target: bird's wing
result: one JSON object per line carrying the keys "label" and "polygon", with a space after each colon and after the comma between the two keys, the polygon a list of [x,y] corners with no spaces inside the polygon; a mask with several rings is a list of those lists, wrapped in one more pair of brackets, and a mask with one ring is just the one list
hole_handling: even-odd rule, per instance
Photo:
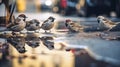
{"label": "bird's wing", "polygon": [[15,26],[9,27],[12,29],[18,29],[18,25],[13,25]]}
{"label": "bird's wing", "polygon": [[81,31],[83,28],[80,24],[76,23],[71,23],[70,27],[71,27],[72,30],[77,31]]}
{"label": "bird's wing", "polygon": [[120,22],[114,23],[117,24],[115,25],[120,24]]}
{"label": "bird's wing", "polygon": [[13,26],[15,24],[13,23],[9,23],[7,26],[7,28],[9,28]]}
{"label": "bird's wing", "polygon": [[71,25],[78,27],[81,25],[77,23],[71,23]]}
{"label": "bird's wing", "polygon": [[116,25],[116,23],[111,21],[111,22],[108,23],[111,25]]}
{"label": "bird's wing", "polygon": [[47,20],[46,20],[42,23],[41,28],[45,26],[47,22]]}
{"label": "bird's wing", "polygon": [[80,29],[87,28],[90,26],[84,26],[77,23],[75,23],[74,26]]}

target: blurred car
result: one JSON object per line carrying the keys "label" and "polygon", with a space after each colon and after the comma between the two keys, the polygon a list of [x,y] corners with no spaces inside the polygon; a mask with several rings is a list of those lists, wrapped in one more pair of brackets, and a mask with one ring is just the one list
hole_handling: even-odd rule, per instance
{"label": "blurred car", "polygon": [[97,15],[97,16],[101,14],[105,14],[109,16],[110,16],[110,12],[114,11],[115,9],[116,0],[86,0],[85,3],[85,7],[84,5],[86,16],[87,17],[93,15],[91,14]]}
{"label": "blurred car", "polygon": [[80,9],[78,15],[81,16],[88,17],[93,16],[104,15],[109,16],[109,17],[113,15],[113,16],[120,17],[120,0],[82,0],[85,1],[84,4]]}
{"label": "blurred car", "polygon": [[24,12],[26,9],[26,0],[16,0],[17,10],[19,12]]}
{"label": "blurred car", "polygon": [[77,15],[81,17],[81,16],[84,17],[88,17],[96,15],[94,16],[96,16],[104,14],[104,15],[111,16],[111,12],[114,12],[118,18],[119,16],[120,18],[120,0],[58,0],[60,1],[56,1],[58,2],[53,6],[57,8],[57,11],[55,12],[60,13],[64,12],[64,15]]}
{"label": "blurred car", "polygon": [[76,12],[76,6],[79,2],[79,0],[59,0],[55,3],[57,4],[54,4],[54,8],[57,9],[53,11],[59,13],[61,14],[64,15],[69,15],[77,13]]}
{"label": "blurred car", "polygon": [[40,2],[41,8],[41,10],[51,10],[53,5],[53,0],[40,0],[41,4]]}
{"label": "blurred car", "polygon": [[67,4],[67,0],[58,0],[56,1],[55,2],[55,3],[52,9],[53,9],[53,12],[63,14],[67,13],[66,12]]}

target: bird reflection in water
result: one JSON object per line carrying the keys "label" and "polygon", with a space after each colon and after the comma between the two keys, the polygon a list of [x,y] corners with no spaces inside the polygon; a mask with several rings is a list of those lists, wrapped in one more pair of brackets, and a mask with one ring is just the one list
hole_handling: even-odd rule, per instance
{"label": "bird reflection in water", "polygon": [[18,37],[13,37],[7,38],[7,40],[10,44],[16,48],[19,53],[25,53],[26,52],[25,45],[25,41],[24,37],[16,36]]}
{"label": "bird reflection in water", "polygon": [[33,48],[35,48],[39,46],[40,44],[40,40],[39,33],[28,33],[26,37],[26,41],[27,45]]}
{"label": "bird reflection in water", "polygon": [[54,38],[51,36],[45,36],[41,37],[41,40],[43,44],[44,45],[49,49],[51,50],[54,49]]}

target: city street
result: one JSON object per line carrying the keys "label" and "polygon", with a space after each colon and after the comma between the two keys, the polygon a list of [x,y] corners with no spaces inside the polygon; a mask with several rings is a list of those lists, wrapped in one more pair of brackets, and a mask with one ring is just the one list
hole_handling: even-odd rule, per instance
{"label": "city street", "polygon": [[[120,67],[120,12],[120,0],[6,0],[0,0],[0,67]],[[50,28],[53,26],[52,30]]]}
{"label": "city street", "polygon": [[[37,19],[42,22],[41,23],[45,20],[50,16],[52,16],[56,18],[55,21],[55,26],[52,30],[52,33],[48,34],[46,34],[45,35],[44,30],[41,29],[39,32],[39,37],[49,36],[54,38],[54,47],[56,47],[52,50],[49,50],[40,40],[40,46],[36,48],[32,48],[26,44],[25,47],[27,51],[26,53],[22,54],[18,53],[18,52],[14,47],[10,45],[10,49],[9,50],[10,54],[11,55],[6,58],[10,60],[8,62],[8,66],[9,64],[13,67],[80,67],[80,66],[86,67],[88,66],[82,65],[80,64],[84,63],[83,64],[85,63],[80,60],[83,60],[79,58],[83,58],[82,57],[78,55],[75,55],[70,51],[60,50],[56,49],[60,47],[60,45],[58,44],[62,43],[68,45],[73,45],[86,46],[87,48],[86,52],[87,51],[89,55],[86,57],[92,58],[92,60],[85,59],[85,61],[92,61],[90,64],[89,62],[85,62],[86,64],[88,63],[89,65],[88,67],[94,67],[98,64],[97,63],[102,65],[104,64],[106,65],[101,67],[119,67],[120,63],[120,42],[120,41],[114,38],[119,37],[120,37],[120,33],[119,31],[115,32],[113,31],[108,33],[108,35],[102,35],[102,37],[101,38],[98,34],[102,33],[102,31],[97,30],[98,22],[97,24],[96,17],[88,18],[74,17],[62,16],[58,14],[47,12],[43,13],[25,13],[27,17],[28,15],[27,21],[33,19]],[[64,24],[66,18],[67,20],[68,18],[73,20],[74,21],[83,25],[89,26],[93,26],[91,27],[93,28],[85,30],[87,32],[77,33],[69,33]],[[113,19],[115,21],[119,21],[119,19],[115,18],[110,18]],[[3,64],[0,67],[9,67],[5,65],[7,64]],[[21,13],[15,13],[15,17],[19,15]],[[96,59],[93,59],[91,55],[94,55],[92,56]],[[24,29],[23,33],[25,31]],[[84,59],[84,54],[83,57]],[[97,66],[100,67],[102,66]],[[2,63],[2,61],[0,62]],[[81,63],[79,62],[83,62]],[[91,31],[88,31],[89,30]]]}

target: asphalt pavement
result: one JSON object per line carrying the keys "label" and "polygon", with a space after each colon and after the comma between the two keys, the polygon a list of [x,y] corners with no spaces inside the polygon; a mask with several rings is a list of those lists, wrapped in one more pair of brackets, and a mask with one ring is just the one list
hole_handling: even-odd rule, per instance
{"label": "asphalt pavement", "polygon": [[[110,31],[112,32],[108,32],[110,33],[106,36],[104,34],[103,38],[99,38],[101,37],[97,36],[96,37],[97,33],[102,33],[102,31],[96,31],[98,26],[98,24],[96,20],[96,17],[85,18],[83,17],[76,17],[62,16],[58,14],[46,12],[47,13],[25,13],[28,15],[28,19],[35,18],[41,20],[39,21],[44,21],[44,20],[48,18],[46,17],[52,16],[56,18],[55,23],[56,21],[57,25],[55,28],[59,28],[57,30],[66,28],[64,26],[65,19],[69,19],[68,18],[73,20],[74,21],[83,25],[92,26],[93,28],[89,30],[93,30],[94,28],[95,32],[86,32],[84,37],[84,33],[74,34],[69,34],[65,34],[65,37],[63,34],[62,34],[63,38],[63,40],[67,42],[69,44],[85,45],[87,45],[92,52],[96,54],[101,56],[110,58],[120,62],[120,56],[119,58],[120,54],[119,52],[120,50],[120,44],[119,46],[120,41],[118,40],[108,40],[110,39],[106,37],[109,37],[113,38],[119,36],[120,36],[120,32],[119,31],[115,32]],[[119,22],[119,18],[109,18],[113,21]],[[69,35],[71,36],[67,37],[66,36],[66,35],[68,36]],[[17,15],[18,15],[18,13],[14,14]],[[66,33],[67,32],[62,32],[62,33]],[[61,36],[60,37],[61,39]],[[105,37],[107,38],[104,38]]]}
{"label": "asphalt pavement", "polygon": [[[55,23],[56,21],[56,25],[53,30],[55,31],[51,33],[53,34],[49,34],[50,36],[54,36],[55,38],[55,42],[64,42],[68,44],[69,45],[82,45],[87,46],[90,51],[96,56],[101,56],[103,60],[109,61],[115,63],[120,64],[119,61],[120,63],[120,41],[115,39],[115,38],[120,36],[120,32],[118,31],[114,32],[112,31],[108,32],[107,36],[106,34],[105,34],[101,31],[97,30],[98,22],[97,24],[96,17],[89,18],[79,17],[74,17],[62,16],[58,14],[46,12],[44,13],[24,13],[28,16],[27,20],[36,19],[37,19],[42,22],[41,23],[45,20],[50,16],[52,16],[56,18]],[[86,31],[82,33],[68,33],[68,31],[66,31],[66,26],[65,28],[64,23],[65,19],[68,19],[69,18],[78,23],[81,23],[83,25],[92,26],[92,28],[90,29],[86,29],[91,31]],[[110,18],[113,19],[115,21],[119,21],[119,19],[117,18]],[[19,13],[15,13],[15,17],[18,16]],[[40,33],[41,33],[40,36],[42,36],[41,34],[45,35],[44,34],[42,30]],[[99,35],[99,34],[103,34],[102,37],[100,36]],[[93,30],[94,28],[94,32]],[[15,61],[16,63],[16,60]]]}

